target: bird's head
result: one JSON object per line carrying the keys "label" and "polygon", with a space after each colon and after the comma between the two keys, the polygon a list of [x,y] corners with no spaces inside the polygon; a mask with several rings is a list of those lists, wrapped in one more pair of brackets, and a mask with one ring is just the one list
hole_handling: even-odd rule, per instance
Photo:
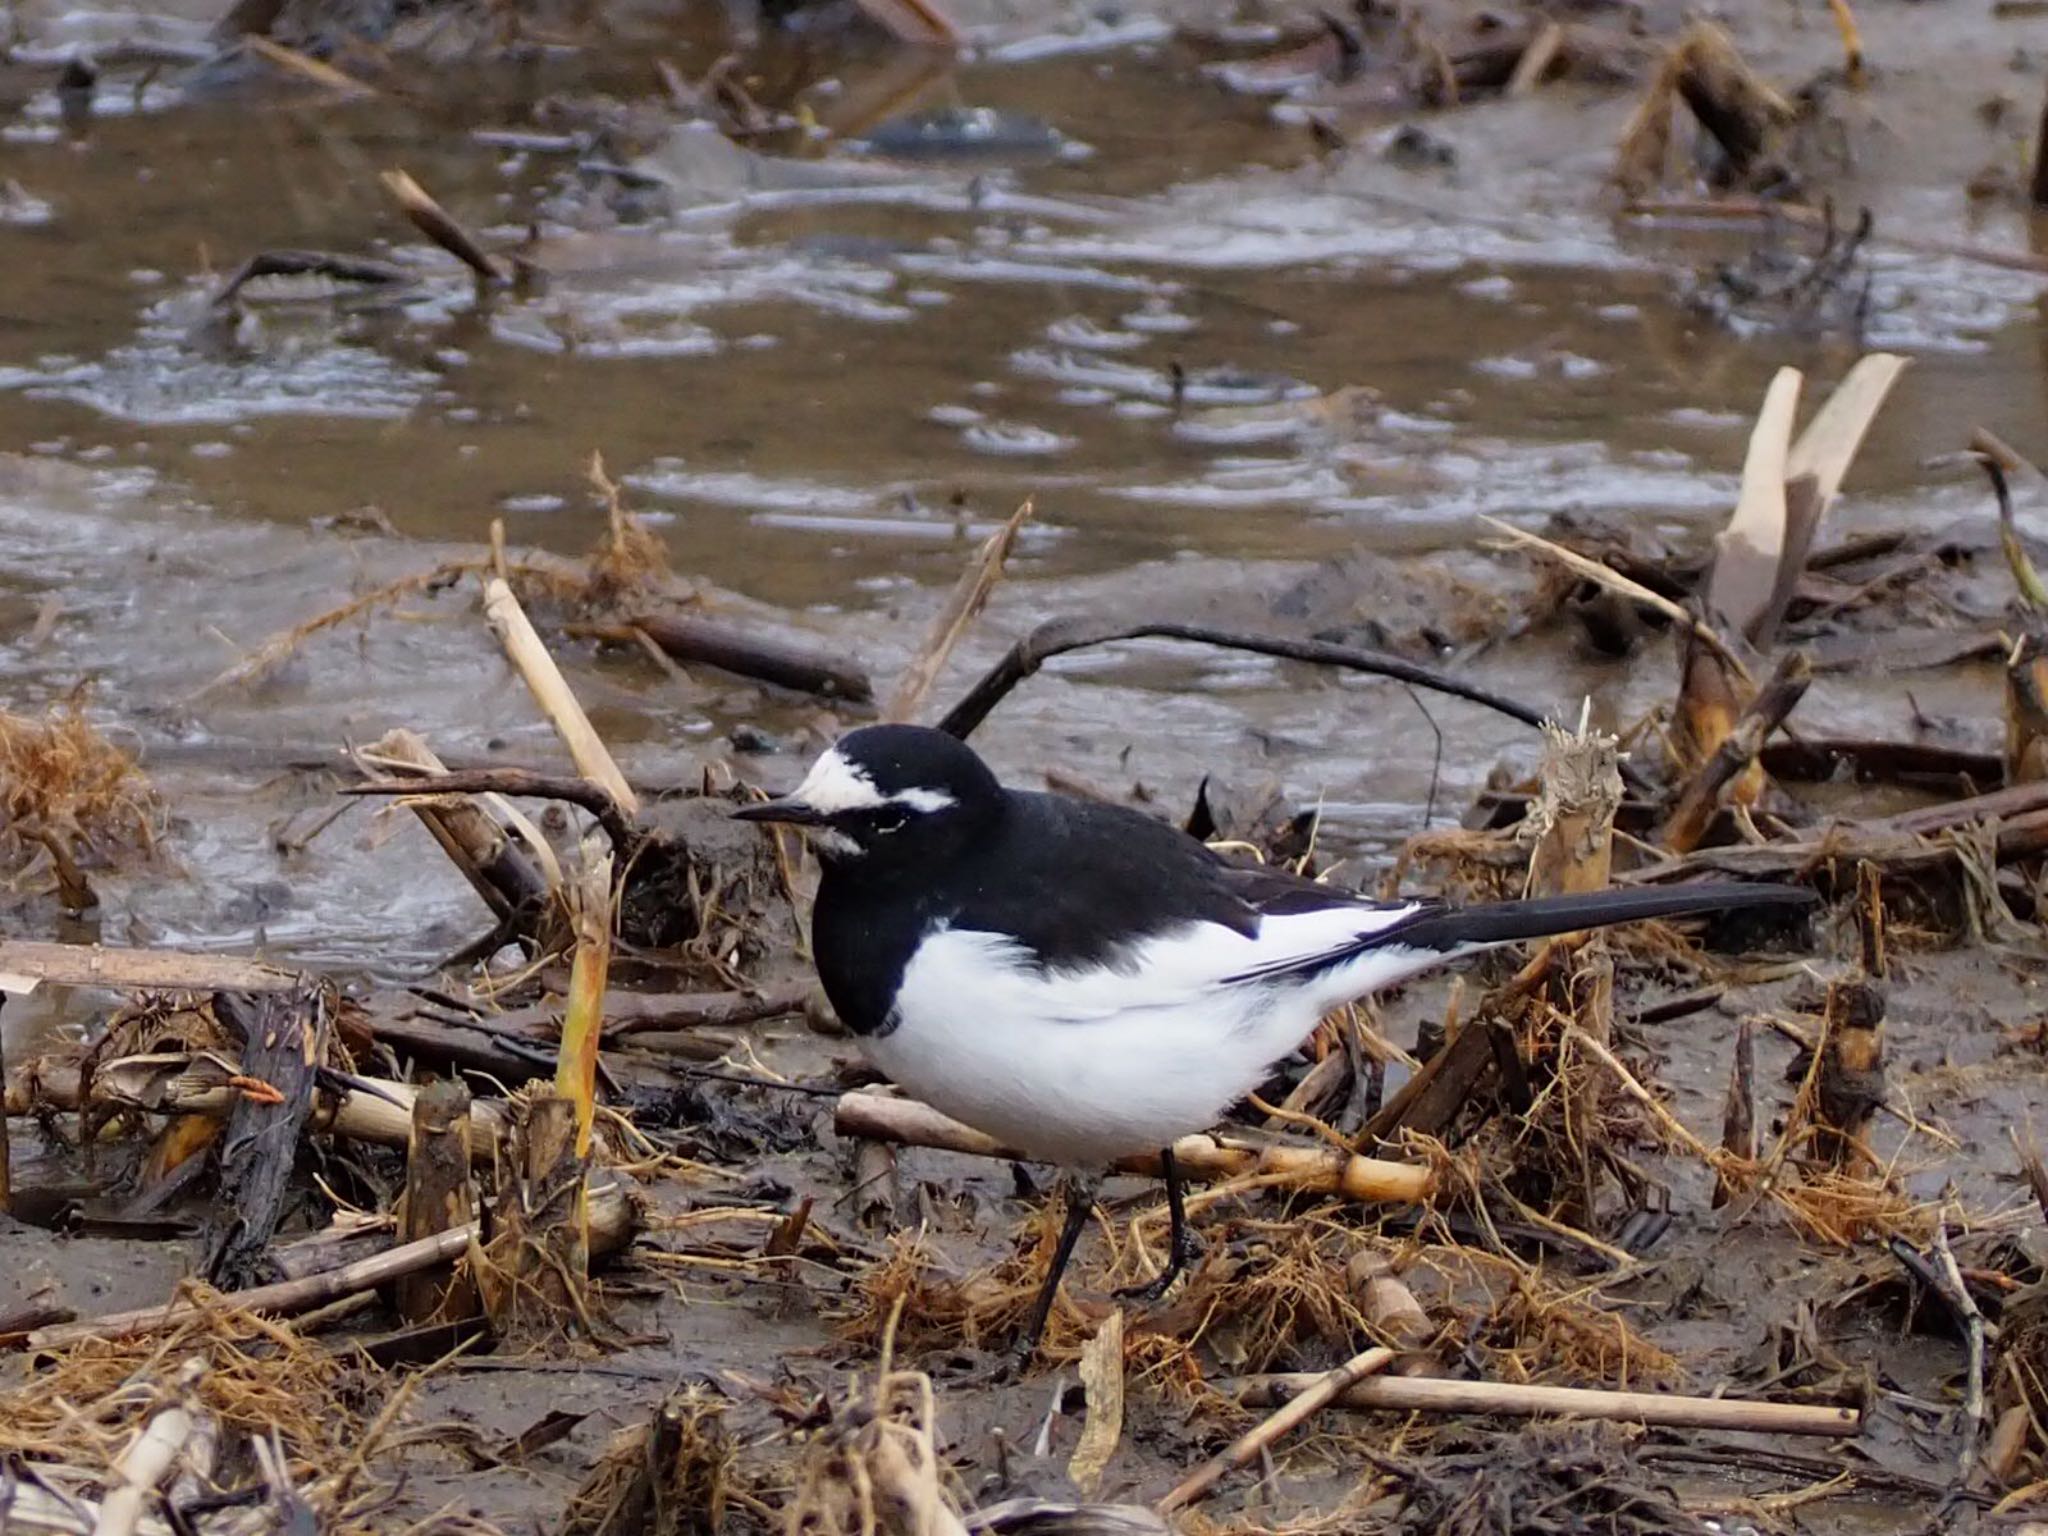
{"label": "bird's head", "polygon": [[787,796],[736,810],[738,819],[803,826],[811,830],[812,843],[826,863],[924,861],[959,847],[1002,807],[1003,792],[996,778],[975,752],[954,736],[929,728],[905,725],[877,725],[854,730],[818,758],[800,784]]}

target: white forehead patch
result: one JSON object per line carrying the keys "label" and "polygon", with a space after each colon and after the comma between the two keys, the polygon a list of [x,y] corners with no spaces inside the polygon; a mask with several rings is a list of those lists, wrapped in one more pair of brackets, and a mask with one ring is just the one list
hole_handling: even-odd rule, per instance
{"label": "white forehead patch", "polygon": [[790,797],[795,802],[824,815],[878,808],[887,802],[868,775],[833,748],[822,754]]}
{"label": "white forehead patch", "polygon": [[885,797],[864,770],[832,748],[820,756],[790,798],[797,803],[828,816],[898,805],[925,815],[956,806],[956,797],[944,791],[925,787],[911,787]]}

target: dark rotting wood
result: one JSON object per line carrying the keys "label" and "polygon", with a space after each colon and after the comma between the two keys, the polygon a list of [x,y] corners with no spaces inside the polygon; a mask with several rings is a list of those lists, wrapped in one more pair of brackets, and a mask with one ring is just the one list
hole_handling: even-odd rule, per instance
{"label": "dark rotting wood", "polygon": [[1852,1170],[1865,1161],[1861,1148],[1862,1134],[1887,1097],[1883,1051],[1882,1024],[1885,1004],[1882,990],[1874,981],[1846,979],[1830,983],[1826,996],[1815,1099],[1818,1150],[1838,1166]]}
{"label": "dark rotting wood", "polygon": [[214,1016],[239,1038],[241,1077],[266,1085],[270,1092],[243,1090],[232,1109],[218,1149],[218,1206],[209,1223],[204,1277],[225,1289],[238,1289],[267,1280],[267,1250],[282,1213],[301,1137],[314,1108],[317,1072],[325,1053],[331,1014],[325,989],[306,981],[288,993],[219,993],[214,1000]]}
{"label": "dark rotting wood", "polygon": [[[409,1243],[475,1220],[475,1192],[469,1175],[470,1093],[455,1079],[442,1079],[426,1085],[415,1100],[407,1156],[407,1179],[398,1240]],[[396,1309],[408,1324],[419,1326],[471,1316],[480,1306],[472,1278],[459,1267],[448,1273],[422,1272],[400,1278],[395,1289]]]}
{"label": "dark rotting wood", "polygon": [[2044,101],[2036,139],[2030,188],[2032,202],[2036,208],[2048,209],[2048,101]]}
{"label": "dark rotting wood", "polygon": [[823,648],[730,625],[724,622],[678,613],[643,613],[622,624],[570,626],[570,630],[621,643],[633,643],[636,628],[678,663],[708,665],[737,675],[805,693],[863,703],[873,700],[872,680],[857,663]]}
{"label": "dark rotting wood", "polygon": [[1492,1032],[1481,1020],[1471,1020],[1421,1067],[1362,1129],[1353,1145],[1369,1153],[1375,1146],[1392,1140],[1401,1130],[1412,1129],[1427,1135],[1441,1135],[1496,1063]]}
{"label": "dark rotting wood", "polygon": [[[1724,1107],[1722,1146],[1730,1155],[1750,1162],[1757,1156],[1754,1038],[1754,1023],[1746,1018],[1739,1023],[1734,1046],[1729,1086]],[[1715,1208],[1722,1207],[1742,1192],[1718,1175],[1712,1203]]]}

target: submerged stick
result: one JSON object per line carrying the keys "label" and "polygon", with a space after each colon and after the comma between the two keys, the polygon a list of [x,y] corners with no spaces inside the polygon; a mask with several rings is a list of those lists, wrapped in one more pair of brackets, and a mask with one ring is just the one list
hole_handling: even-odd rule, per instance
{"label": "submerged stick", "polygon": [[395,169],[381,173],[380,180],[407,218],[425,237],[468,266],[481,282],[490,286],[503,286],[511,281],[510,269],[502,260],[486,251],[476,237],[438,203],[412,176],[403,170]]}
{"label": "submerged stick", "polygon": [[[1863,1431],[1860,1412],[1850,1407],[1776,1403],[1668,1394],[1377,1375],[1352,1385],[1336,1395],[1336,1406],[1360,1410],[1461,1414],[1480,1413],[1511,1417],[1562,1416],[1674,1427],[1820,1436],[1855,1436]],[[1315,1386],[1321,1378],[1315,1373],[1283,1373],[1245,1378],[1236,1384],[1238,1402],[1244,1407],[1270,1407]]]}
{"label": "submerged stick", "polygon": [[[1435,1179],[1428,1167],[1347,1154],[1333,1148],[1279,1145],[1257,1146],[1209,1134],[1182,1137],[1170,1150],[1181,1173],[1214,1179],[1253,1175],[1317,1192],[1338,1193],[1357,1201],[1414,1204],[1429,1198]],[[840,1135],[1016,1161],[1033,1160],[920,1102],[859,1091],[842,1094],[835,1104],[834,1129]],[[1162,1172],[1159,1156],[1153,1154],[1119,1160],[1116,1171],[1158,1177]]]}
{"label": "submerged stick", "polygon": [[1144,620],[1130,623],[1078,616],[1046,621],[1015,644],[940,721],[938,728],[961,739],[968,737],[1002,699],[1054,657],[1083,648],[1125,640],[1148,638],[1174,639],[1384,676],[1476,703],[1538,728],[1547,719],[1545,713],[1448,673],[1384,653],[1319,641],[1223,630],[1204,625]]}
{"label": "submerged stick", "polygon": [[780,636],[770,636],[712,619],[677,613],[640,613],[627,624],[570,624],[567,632],[625,644],[636,643],[636,631],[646,636],[666,656],[685,665],[701,664],[791,690],[864,703],[873,697],[872,682],[863,668],[853,659]]}
{"label": "submerged stick", "polygon": [[1286,1434],[1337,1399],[1347,1389],[1383,1371],[1395,1358],[1394,1350],[1374,1346],[1318,1378],[1300,1394],[1284,1400],[1276,1411],[1178,1484],[1154,1506],[1157,1513],[1165,1516],[1205,1496],[1230,1471],[1257,1459]]}

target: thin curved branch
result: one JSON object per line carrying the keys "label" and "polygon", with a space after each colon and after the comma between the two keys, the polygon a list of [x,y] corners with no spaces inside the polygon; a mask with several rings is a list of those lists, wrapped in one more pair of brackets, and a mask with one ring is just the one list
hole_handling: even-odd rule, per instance
{"label": "thin curved branch", "polygon": [[510,767],[466,770],[412,778],[385,778],[338,788],[341,795],[386,796],[493,793],[565,801],[590,812],[606,834],[616,853],[629,854],[641,839],[615,799],[603,787],[590,780],[567,775],[555,776]]}
{"label": "thin curved branch", "polygon": [[1230,631],[1204,625],[1164,621],[1121,622],[1089,617],[1070,617],[1046,621],[1020,640],[945,716],[938,728],[964,740],[1005,696],[1054,657],[1077,649],[1129,639],[1148,638],[1174,639],[1336,667],[1392,678],[1480,704],[1535,728],[1544,724],[1545,714],[1485,688],[1429,666],[1388,654],[1324,641]]}

